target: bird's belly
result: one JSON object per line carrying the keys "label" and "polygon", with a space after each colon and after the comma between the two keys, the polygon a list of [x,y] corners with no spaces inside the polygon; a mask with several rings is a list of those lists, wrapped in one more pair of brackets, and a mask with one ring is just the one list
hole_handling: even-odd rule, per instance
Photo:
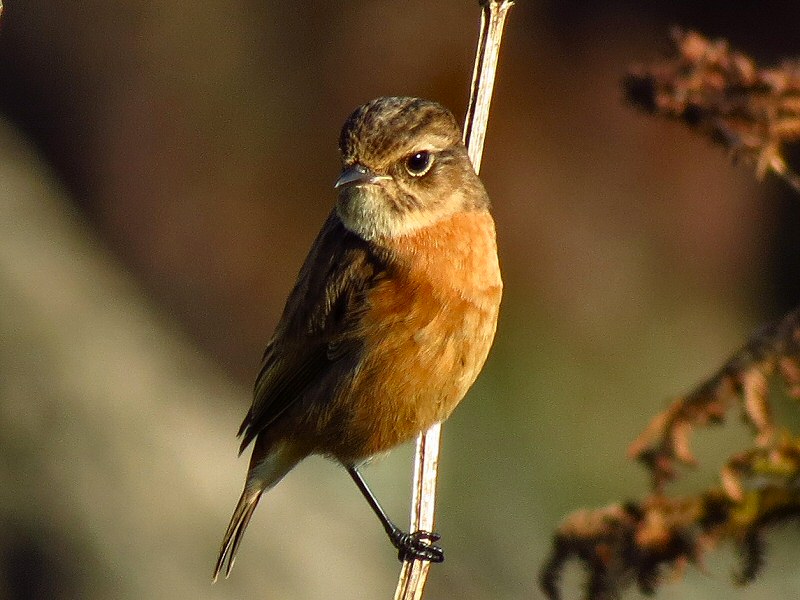
{"label": "bird's belly", "polygon": [[342,462],[354,462],[385,451],[414,437],[434,424],[447,418],[475,380],[487,357],[495,332],[499,299],[479,306],[470,301],[454,297],[443,302],[418,291],[414,298],[404,298],[395,290],[387,289],[383,314],[375,316],[374,327],[367,323],[365,329],[365,350],[359,367],[345,393],[349,395],[349,401],[340,404],[347,407],[347,415],[340,415],[348,424],[346,438],[338,439],[332,454]]}

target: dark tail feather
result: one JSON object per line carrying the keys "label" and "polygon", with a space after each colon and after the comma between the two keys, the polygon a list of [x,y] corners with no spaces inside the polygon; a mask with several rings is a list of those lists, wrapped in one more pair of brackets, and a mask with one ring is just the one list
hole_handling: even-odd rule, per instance
{"label": "dark tail feather", "polygon": [[245,531],[264,489],[250,489],[246,486],[240,498],[224,536],[217,561],[215,567],[212,582],[216,581],[221,571],[225,566],[225,577],[228,577],[233,566],[238,549]]}
{"label": "dark tail feather", "polygon": [[305,455],[297,453],[295,448],[286,444],[279,444],[274,447],[270,446],[268,438],[259,437],[251,459],[245,486],[224,536],[214,570],[213,581],[217,579],[224,567],[226,579],[230,573],[242,538],[262,494],[276,485]]}

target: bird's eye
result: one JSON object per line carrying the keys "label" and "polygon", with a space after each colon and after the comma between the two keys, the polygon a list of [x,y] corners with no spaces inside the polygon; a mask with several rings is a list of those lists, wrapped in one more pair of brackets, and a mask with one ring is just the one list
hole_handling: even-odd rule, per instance
{"label": "bird's eye", "polygon": [[433,163],[433,154],[427,151],[420,151],[407,156],[405,163],[405,167],[409,174],[415,177],[419,177],[426,174],[430,169]]}

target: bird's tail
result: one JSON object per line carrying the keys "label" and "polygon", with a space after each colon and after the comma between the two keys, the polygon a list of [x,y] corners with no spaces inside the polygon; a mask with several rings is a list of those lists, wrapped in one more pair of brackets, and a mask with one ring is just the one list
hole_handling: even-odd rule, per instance
{"label": "bird's tail", "polygon": [[229,575],[234,563],[236,554],[244,533],[261,496],[264,489],[250,489],[250,486],[246,486],[240,498],[224,536],[214,570],[213,581],[215,582],[223,568],[225,569],[225,578]]}
{"label": "bird's tail", "polygon": [[260,445],[257,441],[251,461],[246,484],[223,538],[215,568],[212,581],[216,581],[224,567],[226,579],[233,566],[236,554],[245,531],[262,494],[280,481],[304,457],[285,445],[279,445],[275,448],[267,449],[267,444]]}

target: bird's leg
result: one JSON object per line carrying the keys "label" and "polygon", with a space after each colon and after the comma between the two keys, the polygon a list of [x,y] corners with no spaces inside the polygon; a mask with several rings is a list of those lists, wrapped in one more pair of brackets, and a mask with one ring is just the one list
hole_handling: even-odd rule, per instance
{"label": "bird's leg", "polygon": [[410,558],[438,563],[444,560],[443,550],[438,546],[432,544],[440,539],[439,535],[433,532],[421,531],[406,533],[394,524],[383,509],[358,470],[356,466],[346,466],[347,470],[361,492],[381,522],[392,544],[398,551],[398,558],[402,561]]}

